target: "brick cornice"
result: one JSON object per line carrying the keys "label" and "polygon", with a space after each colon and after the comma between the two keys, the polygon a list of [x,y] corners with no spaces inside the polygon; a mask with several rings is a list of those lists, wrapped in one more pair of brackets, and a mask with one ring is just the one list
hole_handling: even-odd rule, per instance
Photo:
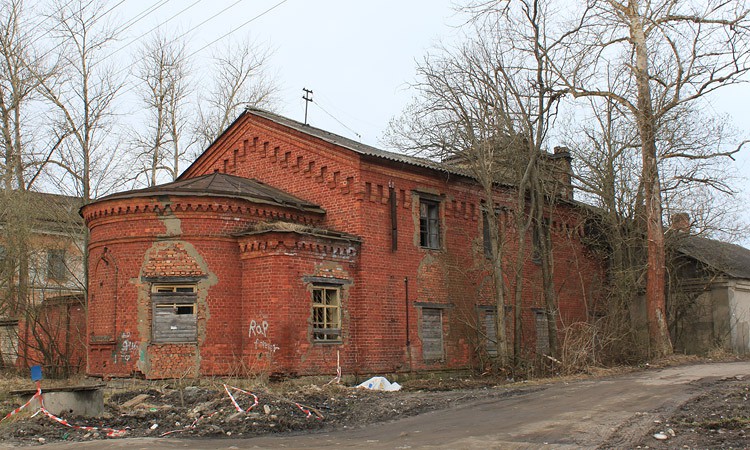
{"label": "brick cornice", "polygon": [[92,228],[92,222],[127,220],[132,220],[133,215],[144,215],[161,216],[167,213],[175,214],[182,218],[214,218],[219,219],[226,215],[257,220],[270,221],[282,220],[306,224],[314,224],[322,222],[323,216],[305,215],[279,207],[272,207],[268,205],[261,205],[218,197],[182,197],[177,196],[162,200],[151,198],[135,198],[131,200],[119,200],[97,202],[84,206],[82,214],[87,225]]}
{"label": "brick cornice", "polygon": [[238,240],[240,248],[241,258],[245,259],[276,255],[297,256],[302,256],[349,261],[352,262],[356,260],[359,254],[359,243],[342,239],[334,239],[321,236],[298,233],[276,232],[269,232],[257,235],[240,237]]}

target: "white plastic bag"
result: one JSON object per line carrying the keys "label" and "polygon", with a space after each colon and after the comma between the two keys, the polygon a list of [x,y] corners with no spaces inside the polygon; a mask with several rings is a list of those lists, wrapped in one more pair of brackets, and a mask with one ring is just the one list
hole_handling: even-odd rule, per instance
{"label": "white plastic bag", "polygon": [[371,390],[392,391],[397,391],[401,389],[401,386],[396,382],[391,383],[384,377],[380,376],[376,376],[369,379],[358,385],[357,387]]}

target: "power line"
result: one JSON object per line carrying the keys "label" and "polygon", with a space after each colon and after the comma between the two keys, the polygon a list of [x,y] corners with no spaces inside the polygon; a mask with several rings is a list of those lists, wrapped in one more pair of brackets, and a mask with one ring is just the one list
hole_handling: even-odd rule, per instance
{"label": "power line", "polygon": [[147,8],[140,13],[136,15],[132,18],[124,23],[120,28],[116,28],[114,32],[115,34],[123,32],[142,20],[149,15],[155,12],[155,11],[171,1],[172,0],[161,0],[161,2],[153,5]]}
{"label": "power line", "polygon": [[[130,41],[128,43],[102,58],[102,60],[105,60],[116,54],[124,49],[128,47],[148,34],[152,32],[185,12],[204,0],[197,0],[192,3],[166,20],[158,24],[149,30],[134,38]],[[118,74],[122,72],[122,70],[116,73]],[[126,67],[129,71],[130,66]]]}
{"label": "power line", "polygon": [[[37,42],[40,39],[47,37],[45,33],[38,33],[37,37],[31,41],[28,45],[31,46]],[[31,27],[32,30],[37,28],[39,27],[46,21],[44,17],[40,20],[40,21]],[[70,0],[59,9],[63,10],[69,6],[74,0]],[[66,20],[70,19],[73,15],[72,13],[71,15],[66,18]]]}
{"label": "power line", "polygon": [[334,120],[347,130],[357,136],[360,141],[361,141],[362,137],[361,135],[352,129],[342,122],[337,118],[330,113],[317,102],[313,101],[313,103],[317,105],[321,110],[331,118]]}
{"label": "power line", "polygon": [[281,1],[245,22],[236,28],[218,38],[202,47],[189,55],[188,57],[191,57],[222,39],[228,36],[246,26],[252,22],[272,11],[288,1],[289,0],[281,0]]}
{"label": "power line", "polygon": [[174,39],[180,39],[201,26],[217,17],[222,14],[229,9],[232,8],[244,0],[237,0],[237,1],[228,6],[212,16],[206,19],[202,22],[188,30],[184,33],[176,38]]}
{"label": "power line", "polygon": [[351,121],[352,120],[358,123],[363,123],[369,126],[373,127],[378,126],[353,114],[348,111],[341,108],[333,105],[335,102],[334,100],[322,94],[318,94],[317,96],[319,100],[322,100],[327,103],[332,110],[337,111],[337,115],[343,115]]}
{"label": "power line", "polygon": [[[195,51],[187,55],[185,59],[189,59],[197,54],[228,36],[267,14],[290,0],[281,0],[281,1],[246,21],[236,28],[222,35]],[[173,40],[176,40],[199,27],[228,9],[234,6],[242,0],[238,1],[220,11],[184,33]],[[130,86],[117,92],[116,97],[120,97],[134,90],[137,86],[137,82],[134,80]],[[125,71],[131,70],[136,63],[135,61],[112,75],[116,76]],[[178,15],[203,0],[199,0],[165,21],[161,24],[168,22]],[[157,26],[135,39],[139,39],[157,28]],[[126,45],[132,44],[132,40],[131,42]]]}
{"label": "power line", "polygon": [[[242,28],[272,11],[288,1],[289,0],[281,0],[279,2],[246,21],[236,28],[215,39],[197,50],[187,55],[185,59],[189,59],[217,42],[238,31]],[[202,22],[176,38],[174,40],[178,39],[214,18],[243,0],[238,0],[238,1],[216,14]],[[136,87],[135,82],[129,87],[117,93],[118,97],[132,91]],[[127,70],[129,70],[137,63],[134,62],[114,74],[115,76]],[[149,33],[157,28],[155,28],[144,34],[138,37],[140,38]],[[165,23],[173,18],[169,18]],[[197,0],[196,3],[201,1],[203,0]]]}
{"label": "power line", "polygon": [[[36,60],[40,61],[57,49],[59,48],[72,39],[73,39],[73,36],[68,36],[64,38],[64,39],[47,51],[42,55],[36,58]],[[64,22],[72,18],[76,13],[84,10],[84,9],[89,7],[95,0],[90,0],[86,5],[70,14],[68,17],[63,19],[63,23]],[[115,5],[104,12],[100,17],[104,17],[120,5],[126,1],[124,0],[120,0],[120,2]],[[62,11],[66,7],[70,5],[74,1],[70,1],[57,11]],[[40,38],[36,38],[30,45],[37,41]],[[40,37],[44,35],[41,33]]]}

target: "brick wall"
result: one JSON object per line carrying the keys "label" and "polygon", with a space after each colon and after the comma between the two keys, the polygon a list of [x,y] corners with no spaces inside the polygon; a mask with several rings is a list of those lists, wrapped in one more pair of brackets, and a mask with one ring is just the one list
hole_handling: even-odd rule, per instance
{"label": "brick wall", "polygon": [[[334,374],[338,359],[345,373],[362,374],[469,367],[477,363],[483,309],[493,305],[489,263],[483,252],[480,194],[476,185],[463,178],[383,159],[365,156],[246,113],[182,177],[186,178],[218,171],[256,179],[323,207],[325,216],[296,213],[289,209],[222,198],[137,198],[97,202],[83,209],[91,234],[89,253],[91,281],[89,374],[125,376],[138,371],[153,378],[200,374],[281,373],[294,374]],[[564,202],[548,215],[553,229],[556,288],[560,303],[559,327],[587,319],[587,311],[594,309],[603,272],[602,263],[581,244],[582,227],[576,208]],[[161,277],[198,277],[198,340],[193,346],[157,345],[151,343],[150,285]],[[311,340],[312,285],[327,278],[341,284],[342,336],[341,343],[319,343]],[[534,308],[543,308],[540,270],[527,247],[523,268],[523,337],[526,350],[532,355],[536,337]],[[312,234],[274,231],[235,237],[255,221],[288,221],[320,226],[357,236],[354,241]],[[425,249],[419,246],[419,197],[440,200],[441,249]],[[425,306],[441,310],[444,358],[423,359],[421,319]],[[516,253],[512,219],[507,217],[506,275],[509,286],[508,304],[512,304],[513,279],[510,269]],[[389,193],[392,187],[396,200],[397,248],[393,251]],[[498,191],[495,202],[512,210],[514,191]],[[510,320],[509,339],[514,331]]]}

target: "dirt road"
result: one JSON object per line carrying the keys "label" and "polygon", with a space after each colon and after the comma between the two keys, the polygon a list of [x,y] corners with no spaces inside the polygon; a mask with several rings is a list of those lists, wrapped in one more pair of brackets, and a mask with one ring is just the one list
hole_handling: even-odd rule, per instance
{"label": "dirt road", "polygon": [[656,370],[599,380],[548,384],[519,396],[482,400],[456,407],[357,429],[346,429],[327,433],[290,436],[277,435],[248,439],[126,439],[55,445],[59,449],[145,448],[152,449],[175,449],[180,448],[213,449],[286,448],[387,448],[394,449],[417,448],[538,448],[548,445],[552,448],[633,448],[654,425],[654,421],[667,417],[681,404],[700,393],[701,389],[697,379],[750,376],[750,362],[693,365]]}

